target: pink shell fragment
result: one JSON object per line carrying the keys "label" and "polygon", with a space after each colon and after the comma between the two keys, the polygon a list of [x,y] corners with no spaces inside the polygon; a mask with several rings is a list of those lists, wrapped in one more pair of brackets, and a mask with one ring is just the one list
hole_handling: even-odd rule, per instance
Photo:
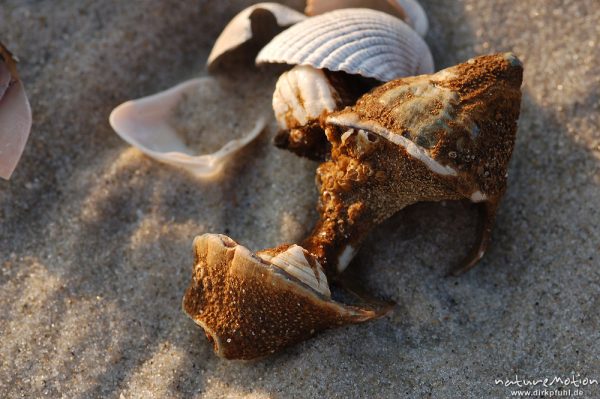
{"label": "pink shell fragment", "polygon": [[[14,65],[9,65],[4,61],[4,57],[12,57],[0,43],[1,56],[0,61],[0,177],[8,180],[15,169],[22,154],[30,132],[32,121],[31,109],[22,83],[15,74],[17,72],[11,73],[11,69],[14,69]],[[11,58],[7,62],[13,62],[15,61]]]}

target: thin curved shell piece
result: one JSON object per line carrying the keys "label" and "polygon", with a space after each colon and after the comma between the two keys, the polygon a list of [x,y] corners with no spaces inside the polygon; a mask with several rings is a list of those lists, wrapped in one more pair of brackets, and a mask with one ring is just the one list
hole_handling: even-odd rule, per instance
{"label": "thin curved shell piece", "polygon": [[403,9],[406,14],[406,18],[408,23],[421,37],[425,37],[428,30],[428,19],[424,10],[420,4],[417,0],[395,0]]}
{"label": "thin curved shell piece", "polygon": [[0,176],[8,181],[16,167],[21,156],[30,133],[32,122],[32,117],[30,105],[23,84],[19,79],[16,70],[15,61],[10,53],[0,42]]}
{"label": "thin curved shell piece", "polygon": [[[194,155],[194,151],[186,145],[178,135],[173,126],[169,125],[169,119],[178,103],[185,95],[201,88],[214,78],[207,77],[189,80],[179,84],[165,91],[143,98],[126,102],[114,109],[110,115],[109,120],[111,125],[118,135],[130,144],[149,156],[159,161],[185,169],[199,177],[211,177],[218,173],[224,164],[233,154],[256,138],[266,126],[267,118],[259,116],[251,127],[237,139],[229,141],[216,152],[202,155]],[[215,126],[216,131],[221,127]]]}
{"label": "thin curved shell piece", "polygon": [[397,18],[383,12],[367,9],[342,9],[323,14],[303,21],[289,28],[278,35],[260,51],[256,59],[257,64],[266,63],[285,63],[295,65],[309,65],[319,69],[327,69],[331,71],[340,71],[388,82],[401,77],[432,73],[434,68],[433,61],[429,48],[422,38],[404,22]]}
{"label": "thin curved shell piece", "polygon": [[[290,26],[306,18],[306,16],[290,8],[277,3],[271,3],[267,2],[254,5],[245,9],[236,15],[226,26],[217,39],[206,62],[209,69],[224,55],[236,49],[253,38],[253,24],[252,17],[255,12],[259,16],[261,11],[265,11],[271,14],[275,21],[278,27],[283,28]],[[261,29],[266,22],[257,20],[255,29]]]}
{"label": "thin curved shell piece", "polygon": [[321,14],[338,9],[349,8],[369,8],[385,12],[396,16],[406,21],[406,15],[402,7],[397,0],[307,0],[306,2],[305,13],[310,16],[320,15]]}

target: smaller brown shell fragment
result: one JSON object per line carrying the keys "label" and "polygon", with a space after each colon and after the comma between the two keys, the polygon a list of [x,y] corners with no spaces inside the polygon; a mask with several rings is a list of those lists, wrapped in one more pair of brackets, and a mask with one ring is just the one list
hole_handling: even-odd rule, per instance
{"label": "smaller brown shell fragment", "polygon": [[383,84],[360,98],[354,105],[328,115],[325,120],[325,134],[331,146],[330,158],[317,169],[317,183],[321,194],[319,208],[321,218],[312,234],[301,245],[315,255],[329,274],[342,271],[368,232],[378,224],[406,206],[417,202],[468,199],[482,205],[483,222],[477,242],[471,254],[452,274],[459,274],[474,266],[482,257],[489,245],[497,207],[506,188],[507,170],[515,141],[521,100],[522,64],[514,54],[506,53],[478,57],[436,73],[400,79]]}
{"label": "smaller brown shell fragment", "polygon": [[[326,278],[319,263],[300,246],[283,246],[254,254],[225,235],[205,234],[194,239],[195,263],[192,280],[183,299],[183,310],[204,329],[209,340],[213,342],[215,351],[219,356],[229,359],[252,359],[269,355],[286,347],[309,338],[319,331],[336,326],[365,321],[380,316],[378,311],[343,305],[331,299]],[[305,254],[307,271],[298,271],[302,263],[298,258],[298,254]],[[279,256],[291,247],[294,251],[285,256]]]}

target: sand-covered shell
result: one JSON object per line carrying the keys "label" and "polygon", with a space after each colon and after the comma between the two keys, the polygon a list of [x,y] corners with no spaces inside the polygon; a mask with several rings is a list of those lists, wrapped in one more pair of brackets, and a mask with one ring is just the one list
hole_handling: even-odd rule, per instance
{"label": "sand-covered shell", "polygon": [[456,176],[460,181],[456,187],[465,197],[480,201],[500,195],[505,187],[507,166],[514,146],[521,94],[522,65],[513,53],[478,57],[429,76],[421,76],[402,79],[382,85],[364,96],[350,109],[329,116],[326,123],[368,130],[404,147],[409,154],[421,160],[435,173],[446,176]]}
{"label": "sand-covered shell", "polygon": [[306,16],[293,9],[277,3],[266,2],[256,4],[245,9],[236,15],[227,25],[217,39],[209,55],[207,62],[207,68],[212,69],[219,63],[221,58],[247,44],[255,44],[256,51],[283,29],[292,25],[306,18]]}
{"label": "sand-covered shell", "polygon": [[16,65],[16,60],[4,45],[0,42],[0,177],[9,180],[21,157],[31,130],[32,120],[31,109],[23,84],[18,75]]}
{"label": "sand-covered shell", "polygon": [[205,234],[194,239],[195,263],[190,284],[183,299],[183,310],[203,329],[218,355],[228,359],[252,359],[269,355],[288,346],[311,337],[318,332],[328,328],[365,321],[382,315],[375,310],[345,305],[331,299],[327,279],[320,265],[311,254],[297,245],[285,246],[257,253],[253,253],[227,236],[214,234]]}
{"label": "sand-covered shell", "polygon": [[[236,128],[236,138],[223,143],[221,147],[214,152],[198,154],[181,136],[172,122],[178,106],[186,97],[206,93],[211,95],[204,106],[216,105],[216,112],[232,107],[232,95],[239,102],[244,100],[237,92],[232,92],[223,86],[212,76],[185,81],[169,89],[150,96],[125,102],[114,109],[109,118],[110,124],[120,137],[149,156],[159,161],[185,169],[197,177],[211,178],[217,175],[225,163],[236,152],[256,138],[262,131],[266,125],[268,118],[257,113],[246,112],[248,118],[239,121],[240,127]],[[229,129],[223,122],[210,127],[212,136],[222,134],[224,129]],[[235,117],[243,118],[236,113]],[[199,114],[203,110],[198,109]]]}
{"label": "sand-covered shell", "polygon": [[279,34],[261,50],[256,59],[256,63],[284,63],[294,65],[309,65],[315,68],[333,71],[340,71],[382,81],[388,81],[402,77],[424,74],[433,72],[433,61],[429,48],[422,38],[403,21],[384,12],[368,9],[341,9],[322,14],[298,23]]}
{"label": "sand-covered shell", "polygon": [[425,12],[419,3],[415,0],[307,0],[306,4],[305,13],[312,16],[320,14],[337,9],[348,8],[369,8],[385,12],[400,18],[409,24],[420,36],[425,37],[428,27],[428,21]]}
{"label": "sand-covered shell", "polygon": [[347,247],[357,248],[369,230],[407,205],[422,201],[452,200],[465,198],[483,203],[485,214],[479,241],[459,272],[472,267],[483,255],[489,243],[497,206],[506,188],[507,169],[515,140],[521,100],[522,65],[515,55],[507,53],[478,57],[434,74],[401,79],[386,83],[361,97],[355,105],[329,115],[325,123],[325,133],[331,145],[331,158],[318,167],[317,180],[321,194],[320,205],[321,219],[311,236],[301,245],[315,255],[327,270],[336,265],[343,266],[339,261]]}

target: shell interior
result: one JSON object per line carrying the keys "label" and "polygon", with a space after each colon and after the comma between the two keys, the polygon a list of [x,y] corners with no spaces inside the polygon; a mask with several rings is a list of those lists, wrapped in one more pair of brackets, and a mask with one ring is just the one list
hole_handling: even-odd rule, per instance
{"label": "shell interior", "polygon": [[262,252],[256,253],[260,258],[279,268],[289,275],[299,280],[320,294],[328,298],[332,296],[329,288],[327,279],[319,262],[302,247],[294,244],[278,254],[272,254],[268,252]]}
{"label": "shell interior", "polygon": [[[112,127],[123,139],[149,156],[159,161],[185,169],[199,177],[213,177],[220,171],[225,161],[230,158],[233,154],[256,138],[266,126],[267,117],[248,113],[248,120],[239,122],[242,132],[239,137],[227,142],[217,151],[205,154],[197,154],[181,138],[170,121],[179,102],[187,95],[194,95],[205,90],[213,90],[215,104],[224,104],[231,95],[225,88],[214,92],[215,79],[210,77],[189,80],[179,84],[165,91],[146,97],[126,102],[120,105],[112,111],[109,119]],[[219,134],[219,129],[223,129],[223,125],[216,125],[210,134]]]}

